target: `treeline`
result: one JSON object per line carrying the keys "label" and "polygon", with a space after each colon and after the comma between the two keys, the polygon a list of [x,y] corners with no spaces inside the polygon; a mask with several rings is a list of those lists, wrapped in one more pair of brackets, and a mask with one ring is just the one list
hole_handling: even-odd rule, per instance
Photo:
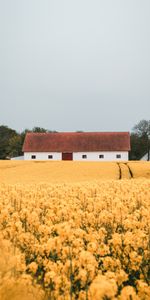
{"label": "treeline", "polygon": [[[47,129],[40,127],[34,127],[32,130],[26,129],[23,132],[19,133],[15,130],[10,128],[7,126],[1,125],[0,128],[0,159],[10,159],[10,158],[23,155],[22,150],[22,148],[24,141],[25,136],[27,132],[57,132],[55,131],[47,130]],[[150,149],[150,120],[141,120],[139,123],[134,126],[132,132],[130,133],[131,137],[131,150],[129,156],[130,160],[138,160],[147,153],[148,153],[148,160],[150,160],[150,155],[149,157]]]}

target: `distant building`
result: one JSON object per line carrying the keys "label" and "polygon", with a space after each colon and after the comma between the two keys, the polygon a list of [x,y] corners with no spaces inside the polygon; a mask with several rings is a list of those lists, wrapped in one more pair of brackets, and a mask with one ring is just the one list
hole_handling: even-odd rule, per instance
{"label": "distant building", "polygon": [[148,154],[148,152],[139,160],[145,161],[149,161],[150,159],[150,150]]}
{"label": "distant building", "polygon": [[27,133],[25,139],[23,147],[24,157],[25,160],[56,160],[60,161],[62,160],[85,161],[117,161],[121,160],[125,161],[128,160],[128,155],[130,148],[130,136],[128,132],[67,132],[63,133]]}
{"label": "distant building", "polygon": [[12,157],[11,160],[24,160],[24,156],[19,156],[17,157]]}

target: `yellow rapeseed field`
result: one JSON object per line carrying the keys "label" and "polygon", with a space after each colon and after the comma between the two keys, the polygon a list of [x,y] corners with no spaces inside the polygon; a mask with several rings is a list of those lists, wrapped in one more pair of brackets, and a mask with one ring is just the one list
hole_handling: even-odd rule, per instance
{"label": "yellow rapeseed field", "polygon": [[62,162],[56,161],[51,162],[43,161],[25,161],[21,162],[9,161],[0,161],[0,181],[8,183],[27,183],[48,182],[52,183],[69,182],[77,182],[101,179],[118,179],[118,167],[116,163],[102,163],[80,162],[66,161],[68,162],[60,161]]}
{"label": "yellow rapeseed field", "polygon": [[24,183],[28,184],[41,182],[56,183],[69,183],[73,182],[93,181],[103,179],[119,179],[120,175],[119,166],[121,169],[121,178],[126,179],[131,178],[128,167],[130,168],[134,179],[142,177],[145,178],[150,178],[150,162],[127,162],[122,162],[118,163],[114,162],[88,162],[60,161],[62,162],[56,161],[51,162],[47,161],[0,161],[0,182],[13,184],[16,183]]}
{"label": "yellow rapeseed field", "polygon": [[0,166],[0,300],[67,300],[71,299],[88,300],[150,300],[150,294],[150,164],[137,162],[119,163],[39,162],[17,162],[1,161]]}

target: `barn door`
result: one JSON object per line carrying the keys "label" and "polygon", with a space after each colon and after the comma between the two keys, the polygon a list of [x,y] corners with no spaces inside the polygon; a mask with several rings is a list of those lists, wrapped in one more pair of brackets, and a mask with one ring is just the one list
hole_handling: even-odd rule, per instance
{"label": "barn door", "polygon": [[73,154],[71,153],[62,153],[62,160],[73,160]]}

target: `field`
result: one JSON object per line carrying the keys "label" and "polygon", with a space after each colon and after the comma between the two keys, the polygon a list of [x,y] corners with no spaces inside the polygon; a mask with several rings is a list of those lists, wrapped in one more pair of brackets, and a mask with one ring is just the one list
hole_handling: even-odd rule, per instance
{"label": "field", "polygon": [[150,162],[130,162],[126,163],[120,162],[121,163],[111,162],[99,162],[101,163],[93,162],[61,162],[31,161],[18,162],[16,161],[0,161],[0,182],[10,184],[14,184],[19,183],[28,184],[41,182],[54,183],[70,183],[88,181],[95,181],[103,179],[130,179],[132,174],[133,179],[142,178],[150,178]]}
{"label": "field", "polygon": [[52,300],[56,299],[65,300],[73,299],[86,300],[108,300],[113,299],[128,300],[150,300],[150,162],[111,163],[49,162],[22,162],[0,161],[0,168],[0,300],[36,300]]}

